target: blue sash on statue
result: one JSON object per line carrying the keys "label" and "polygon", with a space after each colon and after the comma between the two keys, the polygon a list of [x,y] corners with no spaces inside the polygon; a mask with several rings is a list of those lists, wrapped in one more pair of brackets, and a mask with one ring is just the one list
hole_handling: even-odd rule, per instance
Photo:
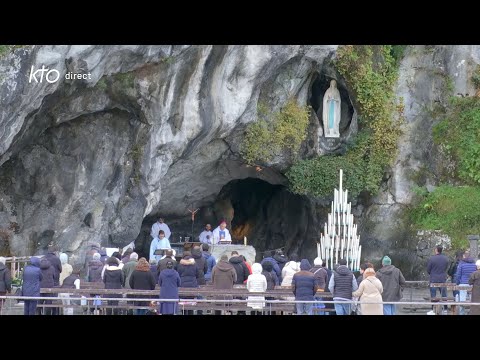
{"label": "blue sash on statue", "polygon": [[329,110],[328,123],[328,127],[331,129],[335,128],[334,127],[335,106],[335,100],[331,99],[329,101]]}

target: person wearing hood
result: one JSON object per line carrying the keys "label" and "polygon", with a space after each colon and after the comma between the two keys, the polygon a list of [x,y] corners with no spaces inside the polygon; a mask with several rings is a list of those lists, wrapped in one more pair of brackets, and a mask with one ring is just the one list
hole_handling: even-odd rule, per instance
{"label": "person wearing hood", "polygon": [[[5,265],[6,261],[6,257],[0,257],[0,296],[4,296],[9,292],[11,291],[11,284],[12,280],[10,271]],[[1,315],[1,310],[4,302],[5,300],[4,299],[0,299],[0,313]]]}
{"label": "person wearing hood", "polygon": [[207,264],[207,271],[205,274],[205,281],[211,283],[211,276],[213,269],[216,264],[216,260],[214,256],[209,252],[210,246],[207,244],[202,244],[202,252]]}
{"label": "person wearing hood", "polygon": [[54,272],[54,286],[59,286],[60,273],[62,272],[62,265],[60,259],[56,256],[55,252],[55,248],[54,246],[50,246],[49,245],[47,254],[44,257],[44,259],[48,260],[53,268]]}
{"label": "person wearing hood", "polygon": [[382,297],[383,287],[381,282],[375,276],[375,270],[372,268],[366,268],[363,274],[363,278],[358,289],[352,293],[353,298],[354,297],[360,298],[360,303],[361,315],[383,315]]}
{"label": "person wearing hood", "polygon": [[358,285],[355,277],[352,271],[347,266],[347,261],[344,259],[340,259],[337,268],[333,273],[330,279],[328,287],[333,296],[333,300],[338,302],[334,304],[335,310],[337,315],[351,315],[351,303],[342,303],[344,302],[352,300],[352,293],[358,289]]}
{"label": "person wearing hood", "polygon": [[[154,290],[156,285],[156,280],[152,273],[151,273],[149,264],[146,259],[142,256],[137,262],[134,270],[129,277],[129,288],[136,290]],[[133,303],[136,306],[148,306],[150,302],[141,301],[137,301]],[[148,309],[135,309],[134,314],[137,315],[144,315]],[[138,295],[133,297],[141,298],[145,298],[145,295]]]}
{"label": "person wearing hood", "polygon": [[[228,256],[224,253],[220,258],[220,260],[213,269],[212,274],[212,281],[214,289],[233,289],[233,285],[236,283],[237,277],[237,273],[234,267],[228,260]],[[222,311],[218,310],[215,310],[215,315],[220,315]],[[223,300],[227,300],[227,296],[224,295],[220,298]],[[232,299],[232,297],[228,297],[228,299]],[[220,304],[225,306],[225,303]]]}
{"label": "person wearing hood", "polygon": [[[55,280],[56,274],[55,270],[48,259],[44,256],[40,261],[40,269],[42,273],[42,279],[40,283],[40,288],[51,288],[55,287]],[[39,312],[47,315],[56,315],[56,309],[49,307],[42,309],[44,310]],[[44,304],[48,305],[52,304],[52,300],[43,300],[45,299],[39,301],[39,305]],[[48,293],[41,293],[41,297],[54,297],[54,294]]]}
{"label": "person wearing hood", "polygon": [[[292,280],[292,290],[295,295],[295,301],[314,301],[314,297],[318,289],[314,274],[310,271],[311,265],[307,259],[302,259],[300,263],[300,271],[294,274]],[[313,315],[313,303],[306,303],[300,302],[296,304],[296,309],[297,315]]]}
{"label": "person wearing hood", "polygon": [[[467,251],[463,254],[463,258],[460,262],[457,269],[455,277],[457,285],[462,285],[469,286],[469,281],[470,275],[476,271],[476,267],[474,259],[470,257],[470,253]],[[459,290],[459,301],[466,301],[467,295],[467,290]],[[459,315],[465,315],[465,309],[463,306],[459,306]]]}
{"label": "person wearing hood", "polygon": [[[105,285],[105,289],[121,289],[124,282],[124,276],[122,270],[119,266],[118,258],[113,257],[109,257],[106,262],[107,266],[104,273],[103,277],[103,281]],[[109,308],[105,311],[107,315],[119,315],[119,308]],[[123,296],[120,294],[109,294],[104,296],[107,298],[118,298]],[[113,301],[109,301],[107,302],[109,306],[118,306],[119,302],[117,299]]]}
{"label": "person wearing hood", "polygon": [[[472,303],[480,303],[480,260],[476,260],[476,271],[470,275],[469,280],[469,285],[472,285],[471,300]],[[470,307],[470,310],[469,315],[480,315],[480,307],[479,305],[475,305]]]}
{"label": "person wearing hood", "polygon": [[65,253],[61,253],[59,257],[61,262],[62,268],[62,272],[61,270],[59,281],[59,285],[62,286],[64,279],[71,275],[73,271],[73,267],[69,264],[68,263],[68,255]]}
{"label": "person wearing hood", "polygon": [[[252,274],[249,275],[247,281],[246,286],[249,292],[255,293],[256,292],[265,292],[267,289],[267,282],[265,276],[261,274],[262,270],[262,266],[258,263],[254,263],[252,266]],[[248,300],[247,306],[257,310],[262,310],[266,304],[264,303],[265,297],[264,296],[248,296],[247,300]]]}
{"label": "person wearing hood", "polygon": [[[283,268],[288,261],[288,258],[286,257],[281,249],[278,249],[273,257],[274,259],[277,263],[279,267],[282,274]],[[282,276],[283,278],[283,275]]]}
{"label": "person wearing hood", "polygon": [[[158,283],[160,287],[160,292],[159,299],[179,299],[179,294],[178,289],[181,285],[181,281],[180,277],[178,273],[174,268],[174,262],[170,259],[166,264],[166,268],[160,274],[158,279]],[[175,315],[177,312],[178,302],[160,302],[158,310],[160,314],[166,314]]]}
{"label": "person wearing hood", "polygon": [[242,284],[247,280],[250,273],[248,269],[248,268],[244,262],[242,257],[239,255],[237,251],[232,251],[231,253],[231,257],[229,261],[233,266],[235,269],[237,276],[236,284]]}
{"label": "person wearing hood", "polygon": [[[272,263],[273,269],[275,272],[277,276],[279,283],[283,282],[282,281],[282,273],[279,266],[277,262],[273,257],[273,253],[272,251],[268,252],[269,251],[265,252],[265,255],[261,262],[262,266],[267,261]],[[268,282],[268,277],[267,280]]]}
{"label": "person wearing hood", "polygon": [[[261,263],[263,269],[262,274],[266,277],[267,283],[267,289],[269,290],[273,290],[276,286],[280,284],[279,280],[273,266],[272,262],[268,261],[264,261],[266,262]],[[274,299],[272,298],[267,298],[267,300]]]}
{"label": "person wearing hood", "polygon": [[202,252],[199,246],[195,246],[192,250],[192,256],[194,259],[198,269],[199,269],[198,276],[199,274],[198,281],[198,285],[206,285],[205,276],[208,270],[208,266],[206,260],[203,256]]}
{"label": "person wearing hood", "polygon": [[[281,283],[281,286],[291,286],[294,274],[300,271],[299,263],[295,261],[288,261],[284,266],[282,270],[282,277],[283,279]],[[272,268],[273,270],[273,265]]]}
{"label": "person wearing hood", "polygon": [[211,278],[213,285],[214,289],[233,289],[233,286],[237,279],[237,273],[234,268],[232,264],[228,260],[228,256],[224,254],[221,256],[220,260],[213,269]]}
{"label": "person wearing hood", "polygon": [[[377,271],[376,276],[381,282],[383,287],[382,298],[384,303],[383,308],[384,315],[396,315],[396,306],[393,302],[397,302],[401,300],[403,296],[402,293],[403,289],[406,285],[405,279],[401,271],[397,268],[391,264],[391,260],[388,256],[384,256],[382,260],[382,267]],[[391,302],[386,304],[385,302]]]}
{"label": "person wearing hood", "polygon": [[[22,296],[33,297],[40,297],[40,283],[43,278],[42,273],[40,267],[40,259],[37,257],[31,257],[29,264],[25,268],[23,273]],[[24,315],[35,315],[37,306],[38,300],[24,300]]]}

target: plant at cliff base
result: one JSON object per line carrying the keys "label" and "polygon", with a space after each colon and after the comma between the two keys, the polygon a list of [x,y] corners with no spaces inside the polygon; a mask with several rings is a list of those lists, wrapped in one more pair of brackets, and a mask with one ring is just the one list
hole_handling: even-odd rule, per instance
{"label": "plant at cliff base", "polygon": [[395,102],[395,96],[393,87],[397,78],[397,67],[391,53],[391,46],[360,46],[345,46],[338,48],[336,64],[338,70],[344,77],[348,85],[355,96],[361,119],[359,123],[360,130],[354,145],[349,148],[345,156],[322,156],[315,159],[301,161],[295,164],[287,173],[292,191],[301,194],[309,194],[317,196],[328,196],[337,183],[338,169],[343,168],[345,172],[346,186],[354,197],[363,190],[373,194],[378,191],[385,169],[395,159],[397,151],[397,142],[401,133],[400,128],[403,117],[403,104]]}
{"label": "plant at cliff base", "polygon": [[249,124],[246,129],[246,134],[242,143],[241,150],[242,156],[248,164],[253,165],[259,162],[266,162],[271,161],[274,157],[279,155],[285,149],[289,149],[295,156],[298,152],[302,142],[306,139],[310,113],[310,109],[308,106],[300,107],[294,99],[290,99],[283,108],[277,112],[273,112],[268,109],[265,104],[259,104],[258,109],[258,117],[256,121]]}
{"label": "plant at cliff base", "polygon": [[410,212],[412,224],[418,229],[433,230],[440,230],[452,238],[452,248],[460,248],[468,246],[467,235],[480,233],[480,187],[441,185],[422,199],[424,200]]}
{"label": "plant at cliff base", "polygon": [[456,165],[452,177],[457,178],[467,184],[476,185],[480,185],[480,99],[476,97],[470,98],[451,98],[451,108],[447,111],[446,118],[436,125],[433,129],[433,137],[434,141],[437,145],[441,146],[443,151],[451,158]]}

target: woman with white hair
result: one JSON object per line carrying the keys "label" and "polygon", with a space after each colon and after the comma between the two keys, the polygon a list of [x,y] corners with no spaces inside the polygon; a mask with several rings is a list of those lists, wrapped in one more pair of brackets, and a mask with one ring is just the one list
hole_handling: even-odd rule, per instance
{"label": "woman with white hair", "polygon": [[[480,303],[480,260],[476,260],[476,266],[477,270],[470,275],[469,282],[470,285],[473,285],[471,296],[471,302],[474,303]],[[471,306],[470,309],[469,315],[480,315],[480,306],[476,305],[478,306]]]}
{"label": "woman with white hair", "polygon": [[295,259],[290,261],[285,264],[282,270],[282,281],[281,286],[291,286],[293,277],[294,274],[300,271],[299,263],[298,263]]}
{"label": "woman with white hair", "polygon": [[363,275],[363,279],[358,289],[352,293],[352,297],[359,297],[360,301],[361,315],[384,315],[383,309],[382,298],[383,287],[381,282],[376,276],[374,268],[367,268]]}
{"label": "woman with white hair", "polygon": [[[246,286],[249,292],[265,292],[267,289],[267,281],[265,275],[262,274],[262,265],[258,263],[254,263],[252,266],[252,274],[249,275],[247,281]],[[265,297],[264,296],[250,296],[246,299],[248,300],[247,306],[253,309],[262,310],[266,304],[264,303]]]}
{"label": "woman with white hair", "polygon": [[60,286],[62,286],[64,279],[71,275],[73,271],[73,267],[69,264],[68,263],[68,255],[65,253],[61,253],[59,257],[62,266],[62,270],[60,274],[59,283]]}

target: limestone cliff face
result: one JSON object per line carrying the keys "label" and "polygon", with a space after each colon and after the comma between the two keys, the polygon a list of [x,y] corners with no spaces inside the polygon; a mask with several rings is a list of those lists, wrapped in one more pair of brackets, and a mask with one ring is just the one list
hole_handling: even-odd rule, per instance
{"label": "limestone cliff face", "polygon": [[438,243],[444,242],[435,233],[428,237],[423,234],[419,236],[412,230],[408,221],[408,209],[415,196],[414,188],[420,186],[432,191],[439,183],[445,164],[441,164],[432,136],[432,127],[442,119],[443,109],[449,106],[449,97],[454,96],[473,96],[475,92],[471,78],[473,72],[480,61],[480,47],[471,45],[461,46],[431,46],[413,46],[408,49],[400,67],[399,79],[396,90],[397,98],[403,98],[406,123],[403,127],[404,135],[400,138],[398,156],[392,169],[386,176],[382,191],[363,212],[361,223],[364,246],[369,249],[368,256],[372,259],[378,259],[385,253],[392,254],[396,265],[401,267],[404,272],[412,277],[425,273],[425,261],[431,254],[432,248]]}
{"label": "limestone cliff face", "polygon": [[[309,95],[311,78],[322,71],[325,61],[333,56],[336,46],[34,46],[20,49],[0,60],[0,227],[14,229],[9,240],[8,251],[17,255],[36,253],[52,241],[59,249],[76,254],[88,242],[100,242],[106,246],[126,245],[138,236],[144,216],[161,212],[172,217],[184,217],[191,202],[201,203],[211,201],[229,180],[251,177],[260,177],[274,184],[285,182],[284,178],[278,170],[289,166],[288,161],[278,158],[267,170],[260,173],[244,165],[238,155],[244,125],[256,118],[257,104],[260,98],[276,109],[290,97],[296,97],[304,105]],[[58,82],[29,82],[31,69],[39,70],[43,65],[60,73]],[[65,80],[66,72],[92,74],[88,80]]]}
{"label": "limestone cliff face", "polygon": [[[246,125],[255,119],[259,100],[276,110],[290,97],[296,97],[301,105],[313,105],[309,134],[302,148],[301,157],[309,157],[338,151],[344,142],[357,133],[356,113],[344,83],[329,62],[335,55],[336,46],[37,46],[18,49],[0,59],[0,228],[7,229],[8,243],[3,242],[3,251],[20,256],[39,252],[52,242],[61,250],[81,257],[87,243],[98,242],[105,246],[124,246],[136,238],[139,248],[148,248],[148,228],[157,214],[169,217],[173,232],[188,231],[190,226],[189,206],[200,208],[194,231],[200,231],[202,221],[213,221],[232,212],[223,205],[230,201],[238,219],[244,217],[236,231],[239,238],[248,232],[253,245],[261,249],[287,246],[288,250],[311,258],[328,209],[328,202],[292,195],[285,187],[284,171],[291,165],[291,159],[282,155],[258,169],[246,166],[238,154]],[[419,179],[413,175],[420,169],[430,169],[421,181],[435,186],[435,158],[432,152],[431,127],[438,120],[431,111],[436,105],[445,103],[450,90],[447,78],[452,80],[453,93],[473,94],[470,74],[475,65],[480,63],[480,46],[414,46],[409,49],[401,65],[397,94],[404,98],[406,122],[397,162],[385,179],[382,192],[375,199],[359,199],[355,210],[361,225],[365,256],[375,259],[387,251],[398,257],[406,258],[407,273],[414,273],[418,262],[412,250],[417,247],[403,216],[405,207],[412,201],[412,189]],[[338,80],[342,103],[341,142],[327,141],[323,138],[318,106],[331,77]],[[28,81],[31,69],[39,69],[43,66],[60,71],[60,79],[55,83]],[[246,185],[234,181],[247,178],[275,185],[266,191],[249,192]],[[90,80],[65,80],[65,73],[91,73]]]}

